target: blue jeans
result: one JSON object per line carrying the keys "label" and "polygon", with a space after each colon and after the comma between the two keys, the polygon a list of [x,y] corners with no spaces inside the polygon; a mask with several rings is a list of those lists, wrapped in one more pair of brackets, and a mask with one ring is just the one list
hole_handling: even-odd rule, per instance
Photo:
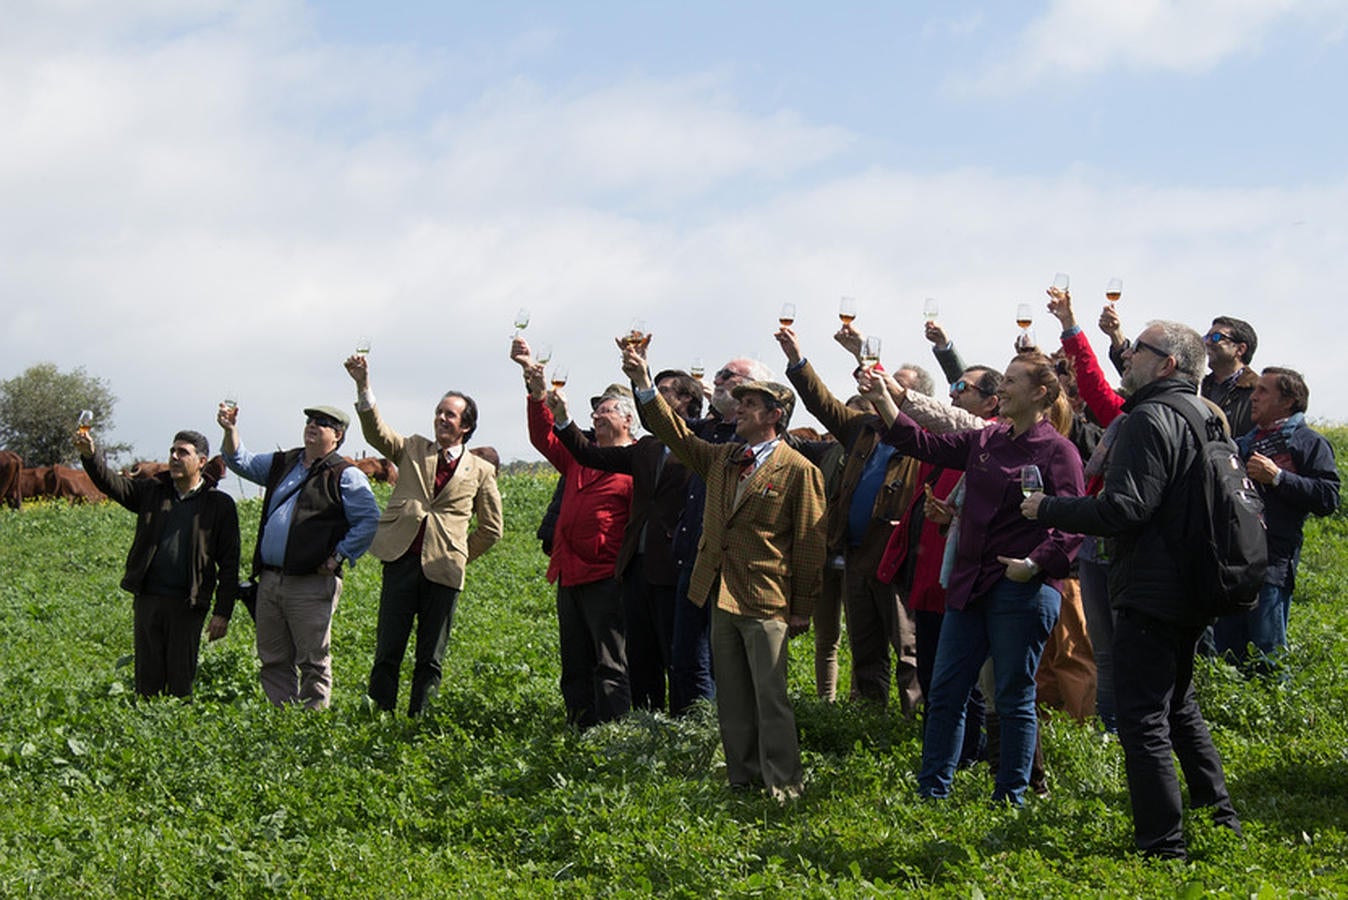
{"label": "blue jeans", "polygon": [[1061,599],[1059,592],[1036,579],[1024,584],[1001,578],[992,589],[961,610],[948,610],[944,616],[928,701],[918,793],[928,798],[943,798],[949,794],[964,738],[966,704],[985,658],[992,657],[996,681],[995,705],[1001,718],[1001,749],[993,799],[1020,805],[1028,784],[1037,730],[1035,674],[1044,645],[1058,617]]}
{"label": "blue jeans", "polygon": [[1285,586],[1265,583],[1261,588],[1257,606],[1248,612],[1219,618],[1213,626],[1214,637],[1218,654],[1229,657],[1238,664],[1247,663],[1248,647],[1251,643],[1263,659],[1271,659],[1287,645],[1287,628],[1290,609],[1291,593]]}
{"label": "blue jeans", "polygon": [[1097,682],[1096,713],[1106,731],[1116,733],[1113,649],[1114,616],[1108,590],[1108,565],[1095,561],[1078,559],[1078,572],[1082,601],[1096,666]]}

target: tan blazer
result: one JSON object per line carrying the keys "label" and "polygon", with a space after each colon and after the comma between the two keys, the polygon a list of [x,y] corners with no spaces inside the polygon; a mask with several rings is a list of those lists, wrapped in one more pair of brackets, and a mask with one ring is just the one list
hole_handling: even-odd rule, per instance
{"label": "tan blazer", "polygon": [[780,442],[738,492],[744,443],[714,444],[695,437],[659,395],[641,406],[647,427],[708,484],[702,532],[688,596],[698,607],[714,596],[717,607],[733,614],[763,618],[785,619],[790,615],[810,616],[820,591],[825,560],[825,494],[821,472],[794,449]]}
{"label": "tan blazer", "polygon": [[[391,562],[402,556],[410,547],[424,518],[427,526],[421,552],[422,571],[429,581],[462,590],[466,564],[484,553],[501,538],[503,531],[502,506],[493,466],[465,450],[450,481],[439,495],[432,497],[439,450],[435,442],[417,434],[404,439],[383,421],[376,407],[357,411],[366,442],[397,464],[400,478],[382,515],[369,553],[382,561]],[[468,526],[473,515],[477,515],[477,526],[470,534]]]}

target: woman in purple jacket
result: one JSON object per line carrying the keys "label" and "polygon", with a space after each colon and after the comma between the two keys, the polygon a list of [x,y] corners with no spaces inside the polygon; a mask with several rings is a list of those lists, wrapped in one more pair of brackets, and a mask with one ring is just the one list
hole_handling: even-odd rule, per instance
{"label": "woman in purple jacket", "polygon": [[948,797],[963,737],[965,705],[985,658],[992,657],[996,683],[996,706],[1002,721],[1002,743],[993,799],[1019,805],[1027,788],[1037,728],[1034,677],[1045,642],[1058,617],[1061,597],[1056,580],[1066,577],[1080,539],[1021,516],[1023,466],[1037,465],[1047,494],[1078,497],[1083,491],[1082,465],[1077,449],[1055,429],[1050,413],[1071,416],[1050,360],[1039,353],[1023,353],[1010,362],[1000,389],[1000,421],[979,430],[937,434],[926,431],[897,409],[904,390],[886,374],[863,372],[859,379],[861,390],[892,424],[883,440],[918,459],[965,471],[965,497],[927,710],[919,792],[930,799]]}

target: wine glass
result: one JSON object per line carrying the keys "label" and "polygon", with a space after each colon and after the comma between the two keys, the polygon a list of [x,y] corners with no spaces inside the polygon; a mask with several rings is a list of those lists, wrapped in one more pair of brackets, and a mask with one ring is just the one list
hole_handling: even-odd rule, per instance
{"label": "wine glass", "polygon": [[1041,471],[1037,465],[1032,464],[1022,466],[1020,472],[1021,487],[1023,496],[1028,497],[1034,493],[1043,491],[1043,481]]}
{"label": "wine glass", "polygon": [[840,301],[839,308],[839,317],[843,324],[849,324],[855,320],[857,313],[857,303],[855,297],[843,296]]}
{"label": "wine glass", "polygon": [[85,409],[80,412],[78,419],[78,429],[80,434],[86,435],[90,432],[94,418],[94,414],[91,410]]}
{"label": "wine glass", "polygon": [[370,336],[363,335],[358,338],[355,350],[356,354],[363,357],[368,355],[372,346],[372,340]]}
{"label": "wine glass", "polygon": [[690,371],[691,377],[701,380],[705,373],[705,363],[702,357],[697,357],[692,360]]}
{"label": "wine glass", "polygon": [[1016,324],[1024,331],[1028,331],[1033,321],[1033,308],[1031,304],[1027,303],[1022,303],[1017,305],[1016,316]]}
{"label": "wine glass", "polygon": [[923,307],[923,316],[928,321],[935,321],[939,315],[939,302],[934,298],[929,297],[925,299]]}
{"label": "wine glass", "polygon": [[534,361],[538,364],[545,365],[551,360],[553,351],[550,343],[542,343],[534,350]]}
{"label": "wine glass", "polygon": [[237,409],[238,403],[238,397],[237,392],[233,390],[228,390],[221,401],[226,410],[231,411]]}
{"label": "wine glass", "polygon": [[1121,297],[1123,282],[1121,278],[1116,277],[1109,279],[1106,288],[1106,298],[1111,304],[1117,302]]}
{"label": "wine glass", "polygon": [[564,366],[558,365],[553,368],[550,378],[550,383],[554,389],[559,389],[565,386],[567,382],[569,374],[568,368]]}
{"label": "wine glass", "polygon": [[873,336],[868,336],[864,339],[861,351],[861,361],[863,366],[867,368],[873,368],[879,361],[881,346],[881,342],[880,338]]}
{"label": "wine glass", "polygon": [[515,314],[514,323],[516,331],[514,336],[518,337],[520,331],[526,329],[530,321],[530,310],[526,307],[520,307]]}
{"label": "wine glass", "polygon": [[783,304],[779,314],[779,322],[782,327],[788,327],[793,324],[796,314],[796,304],[788,302]]}
{"label": "wine glass", "polygon": [[1068,292],[1070,284],[1070,279],[1068,274],[1059,272],[1055,274],[1052,284],[1052,287],[1059,291],[1064,293]]}

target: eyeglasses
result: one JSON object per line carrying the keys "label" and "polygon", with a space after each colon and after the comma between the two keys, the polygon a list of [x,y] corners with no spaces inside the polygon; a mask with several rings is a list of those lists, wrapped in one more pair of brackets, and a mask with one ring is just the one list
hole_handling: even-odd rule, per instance
{"label": "eyeglasses", "polygon": [[971,382],[966,379],[960,379],[952,385],[952,392],[956,394],[961,394],[970,389],[974,389],[983,396],[992,396],[993,392],[988,391]]}
{"label": "eyeglasses", "polygon": [[1236,339],[1231,335],[1219,332],[1212,332],[1204,337],[1204,342],[1211,344],[1218,344],[1223,341],[1227,341],[1233,343],[1237,343]]}
{"label": "eyeglasses", "polygon": [[1170,353],[1138,339],[1133,342],[1133,351],[1142,350],[1146,350],[1164,359],[1172,355]]}
{"label": "eyeglasses", "polygon": [[311,424],[335,430],[341,430],[340,424],[328,417],[324,416],[310,416],[307,420],[307,424]]}

